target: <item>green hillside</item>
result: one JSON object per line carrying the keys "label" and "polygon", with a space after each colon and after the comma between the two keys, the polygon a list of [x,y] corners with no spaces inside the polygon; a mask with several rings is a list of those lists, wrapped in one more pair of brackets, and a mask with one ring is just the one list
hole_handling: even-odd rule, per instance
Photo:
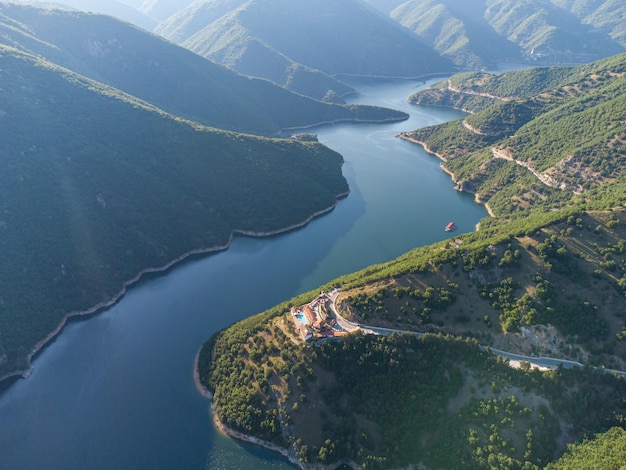
{"label": "green hillside", "polygon": [[597,435],[594,439],[588,440],[580,444],[573,445],[568,449],[568,453],[557,462],[548,466],[548,470],[586,469],[591,470],[622,469],[626,460],[626,430],[616,427],[604,433]]}
{"label": "green hillside", "polygon": [[[216,417],[228,428],[266,440],[289,450],[301,463],[351,463],[362,468],[403,468],[418,464],[426,468],[509,469],[584,468],[571,462],[591,462],[591,452],[597,452],[596,468],[610,468],[612,445],[618,446],[625,421],[626,380],[605,369],[626,370],[626,249],[626,185],[622,144],[626,139],[623,119],[626,54],[577,67],[533,70],[496,76],[466,74],[449,79],[457,93],[484,97],[496,104],[480,103],[480,111],[461,120],[402,134],[438,153],[462,190],[471,191],[488,204],[494,216],[481,221],[480,230],[412,251],[396,259],[340,278],[216,334],[202,347],[198,370],[201,381],[213,394]],[[304,342],[289,309],[312,301],[320,291],[342,287],[332,307],[358,330],[334,341]],[[583,368],[564,362],[553,370],[542,370],[531,362],[540,356],[579,362]],[[523,360],[493,356],[491,348],[528,356]],[[388,337],[366,334],[374,327],[398,332]],[[585,442],[572,448],[557,461],[570,442]],[[419,339],[399,332],[423,333]]]}
{"label": "green hillside", "polygon": [[[443,99],[441,104],[460,103],[459,95],[474,96],[478,93],[487,93],[492,106],[485,102],[469,105],[478,111],[465,119],[408,133],[405,137],[421,142],[445,160],[445,165],[461,188],[477,194],[477,198],[487,202],[494,213],[500,217],[525,216],[530,212],[561,209],[564,204],[586,202],[589,207],[602,207],[619,202],[625,183],[623,172],[623,142],[626,130],[623,120],[626,55],[620,55],[590,64],[573,68],[539,69],[539,74],[548,76],[552,89],[545,88],[537,81],[537,86],[527,87],[522,99],[512,99],[510,92],[517,82],[534,83],[525,80],[523,72],[508,73],[492,79],[473,80],[473,76],[467,75],[451,79],[457,86],[454,98],[445,89],[439,94]],[[437,103],[437,96],[430,94],[425,101],[415,96],[414,101]],[[490,95],[499,90],[509,97]],[[533,70],[527,73],[531,78],[538,73]],[[487,84],[484,91],[479,82]]]}
{"label": "green hillside", "polygon": [[265,80],[254,79],[234,73],[182,48],[130,25],[105,16],[22,7],[2,4],[0,8],[0,42],[28,53],[34,54],[93,79],[114,87],[148,102],[170,113],[217,128],[264,135],[274,135],[282,129],[309,126],[323,122],[366,119],[376,121],[406,119],[406,114],[390,110],[370,108],[364,110],[317,101],[288,91]]}
{"label": "green hillside", "polygon": [[487,63],[520,58],[521,52],[519,46],[507,40],[494,31],[483,16],[481,7],[474,2],[442,2],[435,0],[426,1],[414,0],[403,3],[390,12],[390,16],[435,48],[441,55],[450,59],[457,65],[462,67],[479,68]]}
{"label": "green hillside", "polygon": [[233,231],[270,232],[306,222],[313,214],[333,207],[338,196],[349,191],[341,171],[342,157],[317,143],[263,138],[212,129],[177,118],[131,96],[12,48],[0,47],[0,239],[3,261],[0,266],[0,375],[27,367],[27,353],[56,327],[67,312],[82,311],[107,302],[120,292],[124,283],[148,268],[159,268],[188,253],[227,245]]}

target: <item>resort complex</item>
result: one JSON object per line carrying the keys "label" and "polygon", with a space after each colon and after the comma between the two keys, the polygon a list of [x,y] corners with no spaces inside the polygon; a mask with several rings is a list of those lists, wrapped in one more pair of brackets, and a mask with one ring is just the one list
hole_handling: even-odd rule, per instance
{"label": "resort complex", "polygon": [[305,341],[313,340],[320,337],[339,336],[346,333],[337,323],[335,317],[332,313],[334,300],[341,289],[335,289],[329,292],[322,291],[320,295],[310,303],[297,307],[292,307],[291,312],[294,323]]}

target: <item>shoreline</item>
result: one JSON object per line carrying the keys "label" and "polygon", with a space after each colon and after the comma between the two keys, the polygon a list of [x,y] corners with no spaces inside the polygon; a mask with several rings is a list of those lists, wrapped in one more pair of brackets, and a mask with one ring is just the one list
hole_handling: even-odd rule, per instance
{"label": "shoreline", "polygon": [[[474,200],[476,203],[484,206],[487,212],[490,217],[495,217],[493,212],[488,203],[480,199],[477,193],[463,188],[456,179],[454,173],[445,166],[447,159],[438,153],[431,150],[426,143],[417,139],[411,137],[406,133],[402,133],[395,136],[401,139],[420,145],[428,153],[435,156],[441,160],[440,168],[451,177],[452,180],[455,184],[455,189],[458,191],[474,195]],[[480,222],[476,226],[476,230],[479,230]]]}
{"label": "shoreline", "polygon": [[130,287],[137,283],[144,275],[149,274],[164,272],[176,265],[194,256],[216,253],[227,250],[231,245],[235,235],[258,237],[267,237],[284,233],[300,228],[308,224],[315,218],[331,211],[339,204],[340,200],[350,195],[350,188],[346,191],[335,195],[335,202],[330,206],[320,210],[308,216],[301,222],[268,232],[260,232],[232,229],[226,244],[202,248],[198,248],[185,253],[158,267],[151,267],[141,270],[131,279],[123,282],[121,289],[107,300],[98,303],[84,310],[69,312],[64,315],[58,325],[47,335],[35,344],[26,357],[27,365],[26,369],[12,371],[0,376],[0,383],[19,377],[26,379],[31,375],[34,369],[32,359],[40,352],[57,336],[61,333],[68,321],[75,317],[82,317],[95,315],[117,304],[124,296]]}
{"label": "shoreline", "polygon": [[210,409],[211,419],[217,431],[230,438],[249,444],[254,445],[279,454],[286,458],[289,462],[297,466],[303,470],[334,470],[344,464],[354,465],[354,462],[343,461],[334,463],[330,466],[326,466],[322,464],[302,464],[291,449],[282,447],[272,443],[234,430],[225,425],[218,417],[215,411],[212,393],[201,382],[198,369],[198,364],[201,347],[195,355],[193,365],[193,378],[196,389],[202,396],[210,402],[209,411]]}
{"label": "shoreline", "polygon": [[220,421],[216,414],[213,399],[213,394],[201,382],[198,369],[198,364],[201,347],[195,355],[193,366],[193,378],[195,386],[199,393],[205,398],[210,401],[210,411],[212,422],[217,430],[224,435],[243,442],[261,447],[280,454],[289,460],[292,464],[300,465],[299,461],[295,455],[287,449],[276,445],[258,438],[241,433],[230,428]]}
{"label": "shoreline", "polygon": [[279,136],[286,132],[290,132],[309,129],[321,126],[338,124],[345,123],[368,124],[366,123],[379,124],[399,122],[408,120],[410,116],[406,115],[405,117],[401,117],[393,118],[393,117],[381,119],[362,119],[346,118],[327,121],[323,121],[313,124],[303,126],[289,127],[283,128],[275,134]]}

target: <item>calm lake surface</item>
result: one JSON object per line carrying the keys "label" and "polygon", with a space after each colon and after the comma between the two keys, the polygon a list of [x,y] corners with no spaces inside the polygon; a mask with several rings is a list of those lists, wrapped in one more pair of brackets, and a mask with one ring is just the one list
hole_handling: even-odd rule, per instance
{"label": "calm lake surface", "polygon": [[390,260],[413,248],[447,238],[443,228],[450,221],[455,221],[461,232],[473,231],[478,220],[487,215],[483,207],[474,203],[472,197],[455,191],[449,177],[439,167],[439,161],[416,145],[394,137],[397,133],[461,117],[461,113],[449,110],[408,105],[405,98],[426,85],[420,82],[399,81],[382,83],[352,83],[361,92],[352,102],[381,105],[410,112],[411,120],[393,124],[343,124],[315,129],[320,141],[341,153],[345,159],[344,171],[352,192],[332,211],[299,230],[268,239],[236,238],[230,250],[184,263],[163,276],[146,279],[133,288],[115,307],[86,320],[73,322],[34,361],[35,370],[28,380],[19,380],[0,395],[0,469],[135,469],[285,469],[294,467],[272,453],[234,441],[219,434],[209,418],[208,403],[195,389],[192,376],[193,359],[201,344],[215,332],[235,322],[342,275],[379,262]]}

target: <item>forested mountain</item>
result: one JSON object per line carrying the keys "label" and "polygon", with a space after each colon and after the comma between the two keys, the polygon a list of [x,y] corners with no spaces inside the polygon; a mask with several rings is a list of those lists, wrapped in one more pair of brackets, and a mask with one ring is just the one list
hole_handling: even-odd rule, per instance
{"label": "forested mountain", "polygon": [[342,157],[316,143],[264,139],[217,129],[237,130],[271,135],[284,128],[331,121],[406,119],[406,114],[376,107],[332,105],[297,95],[267,81],[245,77],[131,25],[106,16],[1,3],[0,8],[0,210],[1,250],[5,257],[0,270],[0,375],[27,368],[27,355],[71,312],[88,310],[111,301],[143,270],[165,266],[191,251],[227,245],[234,230],[267,233],[302,223],[314,214],[334,206],[337,196],[349,190],[341,173]]}
{"label": "forested mountain", "polygon": [[342,157],[317,143],[256,137],[208,128],[168,114],[136,98],[9,47],[0,46],[0,227],[3,261],[0,265],[0,371],[4,373],[26,367],[26,354],[55,328],[67,313],[86,310],[115,298],[124,284],[144,270],[164,266],[192,251],[227,245],[233,231],[270,232],[302,223],[315,213],[334,207],[337,196],[349,190],[341,173]]}
{"label": "forested mountain", "polygon": [[490,65],[499,60],[524,60],[548,64],[577,62],[581,63],[622,52],[626,46],[626,6],[623,2],[587,0],[583,1],[563,0],[542,1],[538,0],[472,0],[461,2],[453,0],[363,0],[383,11],[432,46],[441,54],[460,66],[475,68]]}
{"label": "forested mountain", "polygon": [[623,159],[626,130],[622,117],[626,104],[626,54],[582,66],[532,70],[524,72],[511,72],[498,76],[486,76],[482,74],[461,74],[437,85],[434,93],[423,93],[411,98],[414,102],[457,104],[468,110],[478,111],[466,119],[410,133],[406,136],[422,142],[444,159],[446,168],[454,174],[458,185],[488,203],[492,211],[501,217],[526,216],[528,212],[556,210],[568,202],[589,200],[596,204],[604,198],[617,197],[626,187]]}
{"label": "forested mountain", "polygon": [[368,120],[403,119],[405,114],[375,108],[340,106],[321,102],[292,93],[267,81],[245,77],[208,61],[178,46],[127,24],[106,16],[56,10],[51,11],[5,4],[0,4],[0,26],[1,42],[29,53],[36,54],[62,66],[138,97],[174,114],[208,125],[224,129],[268,135],[274,134],[283,128],[302,127],[322,122],[353,119]]}
{"label": "forested mountain", "polygon": [[245,74],[267,78],[290,89],[319,98],[345,94],[345,86],[331,78],[343,74],[394,77],[414,77],[450,71],[452,65],[403,28],[366,8],[356,0],[338,2],[330,0],[309,0],[298,2],[283,0],[270,0],[262,2],[248,2],[228,0],[211,0],[190,6],[159,26],[157,32],[210,59]]}
{"label": "forested mountain", "polygon": [[[318,42],[325,50],[342,51],[341,59],[362,58],[363,50],[368,50],[369,56],[384,59],[387,55],[397,65],[408,60],[415,66],[414,47],[389,31],[390,25],[374,19],[360,7],[364,5],[380,11],[416,35],[422,41],[419,48],[432,48],[458,66],[474,69],[491,66],[497,61],[512,60],[551,65],[558,63],[582,63],[622,52],[626,46],[626,4],[612,0],[470,0],[462,2],[454,0],[351,0],[344,2],[310,2],[314,10],[307,10],[307,4],[273,0],[265,2],[250,2],[243,0],[187,0],[179,2],[168,0],[57,0],[62,4],[84,10],[109,14],[151,30],[155,28],[163,36],[243,73],[268,78],[295,91],[320,99],[331,89],[330,97],[342,94],[342,85],[333,79],[337,71],[335,66],[310,60],[309,49]],[[309,42],[294,52],[283,39],[293,31],[309,31]],[[351,32],[354,36],[329,35],[324,31],[336,21],[344,24],[343,32]],[[413,57],[398,58],[397,51],[387,49],[389,33],[398,47],[411,52]],[[383,54],[359,31],[374,31]],[[392,68],[379,75],[406,75],[406,69],[400,73]],[[269,29],[257,28],[260,17]],[[22,3],[36,3],[35,0],[16,0]]]}
{"label": "forested mountain", "polygon": [[[626,370],[626,225],[625,122],[626,54],[575,67],[538,68],[496,75],[469,73],[456,75],[413,98],[432,105],[461,106],[475,112],[464,119],[406,133],[401,137],[419,142],[440,157],[460,189],[476,193],[476,199],[488,203],[493,216],[482,220],[478,231],[409,252],[399,258],[338,279],[216,334],[202,348],[198,370],[201,380],[212,393],[217,418],[229,429],[273,442],[302,463],[335,464],[345,462],[365,468],[405,468],[415,464],[431,468],[485,469],[609,468],[622,457],[626,380],[608,369]],[[291,318],[290,307],[302,305],[340,285],[333,308],[359,329],[334,341],[305,342]],[[525,360],[493,357],[491,348],[537,357],[546,356],[576,361],[585,366],[566,369],[571,362],[545,372]],[[422,337],[397,333],[389,338],[366,334],[374,328],[423,333]],[[578,442],[558,461],[568,442]]]}

